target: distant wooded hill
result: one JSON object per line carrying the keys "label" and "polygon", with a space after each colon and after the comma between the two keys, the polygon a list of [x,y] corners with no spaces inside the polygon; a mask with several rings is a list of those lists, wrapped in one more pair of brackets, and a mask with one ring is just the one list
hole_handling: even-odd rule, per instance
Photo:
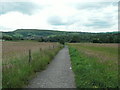
{"label": "distant wooded hill", "polygon": [[3,36],[2,39],[5,40],[12,40],[10,41],[15,40],[36,40],[40,42],[70,42],[74,43],[81,42],[86,42],[101,43],[120,43],[120,36],[119,38],[120,32],[114,32],[100,33],[96,33],[80,32],[72,32],[60,31],[46,30],[30,29],[18,29],[12,32],[3,32]]}

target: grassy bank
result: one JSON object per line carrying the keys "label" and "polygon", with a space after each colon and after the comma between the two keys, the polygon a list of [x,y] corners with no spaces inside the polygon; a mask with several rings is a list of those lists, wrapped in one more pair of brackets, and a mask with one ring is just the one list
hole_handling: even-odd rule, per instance
{"label": "grassy bank", "polygon": [[77,88],[117,88],[118,86],[118,64],[117,60],[118,55],[117,50],[118,49],[117,46],[106,45],[98,44],[69,44],[70,55],[71,57],[72,67],[75,74],[75,79]]}
{"label": "grassy bank", "polygon": [[[3,88],[19,88],[23,87],[28,84],[28,81],[33,77],[36,72],[44,70],[46,67],[57,53],[62,47],[60,47],[62,46],[58,44],[56,45],[55,43],[54,48],[52,45],[48,45],[48,48],[44,48],[43,50],[43,48],[36,50],[31,50],[31,60],[29,63],[29,55],[27,54],[23,55],[21,50],[21,54],[21,55],[16,56],[18,54],[20,54],[19,50],[17,53],[16,50],[17,48],[14,50],[17,54],[14,56],[13,54],[13,58],[11,54],[8,58],[7,56],[7,59],[3,64],[3,78],[2,85],[3,83]],[[23,47],[25,47],[26,43],[25,44],[24,42]],[[23,53],[25,52],[23,49]],[[38,46],[40,47],[39,44]],[[44,44],[43,46],[45,47]],[[7,55],[7,53],[5,54]],[[33,46],[34,48],[34,45]]]}

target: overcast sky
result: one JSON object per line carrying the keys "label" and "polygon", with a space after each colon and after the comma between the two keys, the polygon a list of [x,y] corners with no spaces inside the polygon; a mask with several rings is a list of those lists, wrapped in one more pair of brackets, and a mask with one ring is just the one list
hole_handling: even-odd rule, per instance
{"label": "overcast sky", "polygon": [[106,0],[109,2],[103,2],[103,0],[91,0],[91,3],[90,0],[81,0],[17,0],[17,2],[14,0],[11,1],[13,2],[9,2],[12,0],[1,0],[0,3],[0,31],[12,31],[18,29],[45,29],[67,31],[72,31],[91,32],[106,32],[117,31],[118,29],[118,1],[120,0]]}

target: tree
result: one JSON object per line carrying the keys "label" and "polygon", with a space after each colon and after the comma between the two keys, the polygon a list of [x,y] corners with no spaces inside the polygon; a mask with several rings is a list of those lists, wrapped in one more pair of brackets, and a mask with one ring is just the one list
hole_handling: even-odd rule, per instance
{"label": "tree", "polygon": [[65,40],[64,39],[60,39],[59,42],[59,43],[64,45],[65,44]]}
{"label": "tree", "polygon": [[9,35],[3,35],[2,39],[5,40],[13,40],[13,37]]}
{"label": "tree", "polygon": [[93,43],[100,43],[100,42],[99,38],[95,38],[94,40],[93,38]]}
{"label": "tree", "polygon": [[71,38],[73,39],[69,42],[73,43],[80,42],[80,37],[77,35],[76,37],[75,35]]}

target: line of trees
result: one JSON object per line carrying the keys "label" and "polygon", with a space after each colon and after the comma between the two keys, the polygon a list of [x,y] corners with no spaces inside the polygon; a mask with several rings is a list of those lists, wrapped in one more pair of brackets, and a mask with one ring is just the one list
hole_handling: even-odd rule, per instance
{"label": "line of trees", "polygon": [[72,43],[87,42],[100,43],[120,43],[120,33],[79,33],[75,34],[71,34],[61,35],[63,34],[59,35],[56,35],[52,36],[54,35],[45,36],[41,36],[31,35],[33,34],[24,36],[20,34],[3,34],[3,35],[2,39],[5,40],[11,40],[9,41],[16,40],[35,40],[41,42],[59,42],[63,43],[67,42]]}
{"label": "line of trees", "polygon": [[120,43],[120,39],[118,35],[100,35],[96,36],[98,35],[94,36],[86,36],[74,35],[72,36],[58,36],[46,38],[42,38],[42,37],[37,41],[44,42],[66,42],[73,43],[86,42],[101,43]]}

